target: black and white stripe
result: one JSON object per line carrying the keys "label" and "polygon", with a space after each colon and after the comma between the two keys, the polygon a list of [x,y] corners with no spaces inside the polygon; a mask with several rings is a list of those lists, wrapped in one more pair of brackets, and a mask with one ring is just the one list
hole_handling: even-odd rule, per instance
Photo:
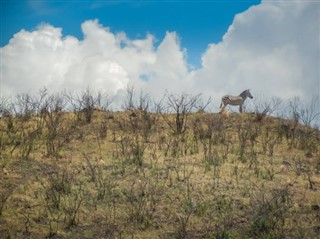
{"label": "black and white stripe", "polygon": [[226,95],[222,97],[220,108],[222,110],[219,112],[223,112],[225,109],[227,105],[238,106],[239,104],[239,112],[242,113],[242,106],[247,97],[249,97],[251,100],[253,97],[251,94],[249,89],[248,89],[244,91],[238,96]]}

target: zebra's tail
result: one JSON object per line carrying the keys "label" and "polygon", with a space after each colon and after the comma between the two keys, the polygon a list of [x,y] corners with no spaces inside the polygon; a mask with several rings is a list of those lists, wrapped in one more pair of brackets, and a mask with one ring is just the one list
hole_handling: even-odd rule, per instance
{"label": "zebra's tail", "polygon": [[221,101],[220,108],[221,109],[223,103]]}

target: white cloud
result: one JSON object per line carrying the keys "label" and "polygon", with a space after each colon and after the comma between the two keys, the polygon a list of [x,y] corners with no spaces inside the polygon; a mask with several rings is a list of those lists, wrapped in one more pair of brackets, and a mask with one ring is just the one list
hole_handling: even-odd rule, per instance
{"label": "white cloud", "polygon": [[152,92],[154,96],[158,97],[162,96],[165,90],[172,92],[188,91],[190,88],[189,72],[185,58],[185,51],[180,47],[180,43],[178,37],[176,33],[171,33],[167,32],[165,37],[157,49],[155,53],[156,56],[154,64],[150,65],[148,75],[148,80],[145,85],[145,89]]}
{"label": "white cloud", "polygon": [[83,24],[83,31],[86,38],[82,41],[70,36],[63,38],[61,33],[61,29],[53,27],[49,25],[40,25],[36,31],[30,32],[22,30],[16,34],[9,44],[2,49],[3,59],[2,71],[3,80],[4,94],[17,93],[28,91],[36,91],[41,88],[46,87],[53,91],[58,91],[68,87],[75,89],[83,89],[90,85],[99,89],[102,87],[111,86],[111,91],[114,93],[128,83],[127,73],[123,68],[112,59],[112,52],[117,50],[114,36],[105,29],[102,29],[96,21],[88,21]]}
{"label": "white cloud", "polygon": [[250,8],[246,12],[236,15],[232,24],[219,44],[211,44],[202,57],[202,66],[199,70],[195,71],[194,84],[208,93],[212,92],[213,95],[220,96],[226,92],[236,94],[247,88],[251,88],[254,93],[289,98],[297,95],[307,100],[311,95],[319,94],[320,88],[319,84],[320,76],[319,68],[320,58],[319,40],[320,4],[313,2],[304,2],[266,1],[261,4]]}
{"label": "white cloud", "polygon": [[253,95],[258,94],[288,98],[296,95],[305,98],[310,95],[319,94],[320,88],[319,82],[320,78],[319,66],[320,58],[319,36],[320,32],[320,23],[319,3],[306,1],[306,2],[265,1],[258,5],[252,7],[243,13],[236,15],[232,24],[219,44],[210,44],[202,56],[202,66],[196,70],[190,70],[186,61],[186,50],[181,47],[178,35],[174,32],[168,32],[156,48],[155,37],[149,34],[144,39],[129,39],[124,32],[115,34],[95,20],[88,20],[82,24],[83,41],[71,36],[62,37],[62,29],[54,27],[48,24],[42,24],[35,30],[31,32],[23,30],[14,35],[9,44],[2,48],[2,91],[4,95],[29,91],[37,91],[45,86],[52,91],[60,91],[67,88],[74,90],[84,89],[89,86],[94,89],[105,90],[115,95],[125,89],[128,84],[143,88],[154,97],[160,97],[167,88],[170,92],[189,91],[196,93],[202,92],[207,96],[213,96],[215,106],[219,106],[220,97],[224,94],[239,94],[243,89],[251,88]]}
{"label": "white cloud", "polygon": [[52,91],[60,91],[64,89],[81,90],[89,86],[94,89],[105,90],[111,94],[115,95],[121,90],[125,89],[128,84],[163,94],[164,89],[170,88],[170,84],[178,86],[177,82],[182,82],[186,77],[188,72],[185,61],[176,33],[168,33],[156,50],[154,46],[154,37],[148,33],[145,39],[129,40],[124,33],[113,34],[108,28],[104,27],[96,20],[82,23],[82,29],[84,36],[83,41],[71,36],[63,37],[61,33],[62,29],[46,24],[40,25],[37,30],[30,32],[21,29],[2,50],[3,63],[1,67],[2,72],[3,94],[7,95],[29,91],[34,92],[41,88],[46,87]]}

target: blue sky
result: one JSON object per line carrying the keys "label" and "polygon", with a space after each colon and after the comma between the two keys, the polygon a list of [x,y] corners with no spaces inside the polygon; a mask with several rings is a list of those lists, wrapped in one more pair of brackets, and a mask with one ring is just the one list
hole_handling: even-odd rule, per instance
{"label": "blue sky", "polygon": [[203,0],[179,1],[181,0],[153,1],[78,1],[73,1],[69,0],[63,1],[53,1],[32,0],[28,1],[12,0],[1,0],[1,47],[5,46],[13,36],[16,33],[23,29],[30,31],[34,30],[40,23],[48,23],[52,25],[63,29],[63,35],[73,35],[79,39],[83,38],[80,26],[84,21],[91,19],[98,19],[101,24],[109,28],[113,32],[117,32],[124,31],[129,38],[144,38],[147,33],[153,34],[159,43],[163,38],[167,31],[176,31],[181,42],[181,47],[187,49],[187,59],[188,63],[196,66],[200,66],[201,56],[204,52],[210,43],[216,43],[221,41],[223,35],[226,33],[236,14],[240,13],[248,9],[249,7],[260,3],[260,0],[241,0],[237,1]]}

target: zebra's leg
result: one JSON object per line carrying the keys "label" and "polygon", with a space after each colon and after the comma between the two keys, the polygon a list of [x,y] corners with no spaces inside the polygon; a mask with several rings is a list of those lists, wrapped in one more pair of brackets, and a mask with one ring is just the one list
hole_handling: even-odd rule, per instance
{"label": "zebra's leg", "polygon": [[[222,103],[221,104],[220,109],[220,113],[224,112],[225,109],[227,105]],[[222,107],[221,108],[221,106],[222,106]]]}
{"label": "zebra's leg", "polygon": [[239,112],[242,113],[243,111],[242,104],[240,104],[239,108]]}

